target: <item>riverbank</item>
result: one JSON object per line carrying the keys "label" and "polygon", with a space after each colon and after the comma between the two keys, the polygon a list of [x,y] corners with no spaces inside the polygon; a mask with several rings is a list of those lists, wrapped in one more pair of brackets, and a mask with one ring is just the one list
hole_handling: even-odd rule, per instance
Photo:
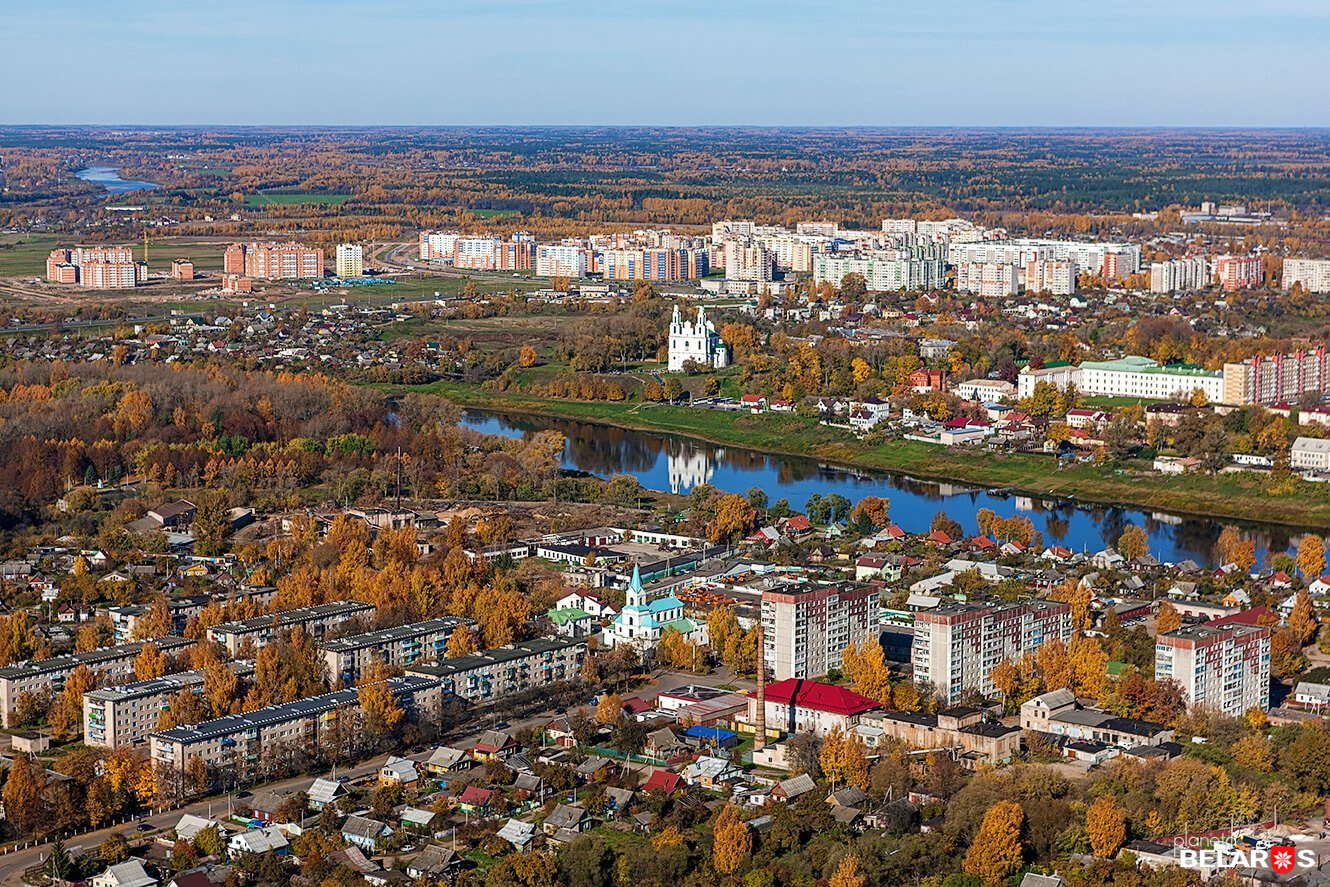
{"label": "riverbank", "polygon": [[388,393],[433,393],[465,407],[518,415],[544,416],[681,436],[778,455],[801,456],[847,467],[903,474],[923,479],[959,482],[1047,498],[1069,498],[1088,504],[1121,505],[1185,515],[1279,524],[1307,528],[1330,528],[1330,489],[1299,482],[1291,494],[1268,495],[1261,474],[1161,476],[1141,461],[1110,469],[1091,464],[1059,468],[1051,456],[1018,454],[999,458],[968,448],[948,448],[911,441],[862,442],[844,430],[821,426],[816,420],[789,414],[734,413],[659,404],[570,401],[491,391],[460,383],[440,382],[422,386],[376,386]]}

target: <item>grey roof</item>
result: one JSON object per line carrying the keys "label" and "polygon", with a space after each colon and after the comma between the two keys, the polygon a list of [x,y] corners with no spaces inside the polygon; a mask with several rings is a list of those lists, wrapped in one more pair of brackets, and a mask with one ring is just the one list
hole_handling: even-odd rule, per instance
{"label": "grey roof", "polygon": [[427,846],[413,859],[407,865],[408,872],[416,873],[416,876],[435,876],[441,874],[451,867],[459,863],[459,858],[455,852],[449,848],[432,844]]}
{"label": "grey roof", "polygon": [[308,791],[308,798],[312,803],[329,804],[345,793],[345,787],[343,783],[334,780],[323,778],[316,778]]}
{"label": "grey roof", "polygon": [[[168,741],[189,744],[224,737],[243,730],[266,727],[298,719],[307,718],[338,707],[358,704],[358,693],[357,689],[347,689],[256,710],[248,713],[227,716],[195,725],[188,725],[153,733],[152,737]],[[430,679],[412,675],[387,679],[395,696],[404,695],[429,687],[437,683]]]}
{"label": "grey roof", "polygon": [[286,627],[336,616],[373,611],[375,607],[371,604],[357,601],[341,600],[320,605],[219,624],[208,630],[212,633],[223,634],[243,634],[262,630],[276,623],[280,627]]}
{"label": "grey roof", "polygon": [[444,617],[321,642],[318,646],[321,651],[345,652],[359,649],[386,645],[436,633],[463,625],[475,625],[473,620],[454,617]]}
{"label": "grey roof", "polygon": [[136,859],[132,859],[109,867],[104,875],[109,876],[118,887],[155,887],[157,880],[148,875],[140,861]]}
{"label": "grey roof", "polygon": [[809,774],[801,774],[781,781],[778,785],[785,797],[794,798],[816,788],[816,783]]}
{"label": "grey roof", "polygon": [[458,764],[468,760],[464,750],[446,746],[442,746],[435,749],[427,760],[426,765],[450,769]]}
{"label": "grey roof", "polygon": [[437,663],[408,666],[408,673],[444,678],[493,664],[518,660],[531,656],[560,651],[571,647],[586,646],[586,638],[537,638],[507,647],[491,649],[471,655],[449,658]]}
{"label": "grey roof", "polygon": [[[200,687],[203,682],[204,670],[196,670],[167,675],[152,679],[97,689],[85,694],[85,698],[106,702],[117,702],[175,692],[187,688]],[[253,664],[243,660],[237,660],[228,665],[237,676],[244,677],[251,675],[254,670]]]}
{"label": "grey roof", "polygon": [[522,821],[514,818],[509,820],[495,835],[519,847],[523,847],[531,841],[536,829],[534,824]]}
{"label": "grey roof", "polygon": [[1019,887],[1064,887],[1065,882],[1060,876],[1054,875],[1043,875],[1026,872],[1023,877]]}
{"label": "grey roof", "polygon": [[81,653],[63,655],[0,668],[0,679],[16,680],[43,674],[70,671],[83,664],[95,668],[106,663],[136,656],[146,644],[151,643],[164,653],[193,645],[195,641],[181,637],[165,636]]}
{"label": "grey roof", "polygon": [[582,807],[570,804],[559,804],[545,820],[545,825],[556,828],[572,828],[581,822],[586,817],[586,812]]}
{"label": "grey roof", "polygon": [[341,831],[346,834],[358,837],[376,839],[391,831],[390,827],[378,820],[353,814],[349,816],[343,824]]}

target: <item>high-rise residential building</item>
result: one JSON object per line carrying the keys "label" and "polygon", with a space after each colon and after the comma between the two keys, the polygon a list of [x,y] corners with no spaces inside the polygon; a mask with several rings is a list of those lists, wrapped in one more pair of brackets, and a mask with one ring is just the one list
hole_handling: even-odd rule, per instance
{"label": "high-rise residential building", "polygon": [[724,244],[724,263],[726,279],[747,281],[768,282],[773,279],[774,258],[770,250],[761,243],[730,240]]}
{"label": "high-rise residential building", "polygon": [[192,640],[170,635],[149,640],[27,662],[0,668],[0,727],[13,727],[15,710],[20,693],[28,693],[38,696],[48,693],[57,695],[64,686],[64,681],[75,668],[85,665],[100,677],[103,683],[112,684],[134,673],[133,662],[144,646],[150,643],[163,653],[172,655],[184,652],[196,642]]}
{"label": "high-rise residential building", "polygon": [[1039,599],[1003,605],[948,603],[916,614],[912,650],[913,675],[916,683],[928,685],[948,704],[956,703],[966,691],[975,691],[987,697],[997,692],[990,678],[992,670],[1005,659],[1015,661],[1053,640],[1069,643],[1071,636],[1070,608],[1068,604]]}
{"label": "high-rise residential building", "polygon": [[456,231],[421,231],[420,240],[419,256],[422,261],[442,260],[451,262],[455,258],[457,243],[462,236]]}
{"label": "high-rise residential building", "polygon": [[813,258],[813,278],[815,283],[830,283],[839,287],[845,276],[854,272],[862,276],[869,291],[878,292],[927,289],[940,286],[945,278],[942,259],[917,254],[911,249],[878,250],[858,255],[842,255],[819,253]]}
{"label": "high-rise residential building", "polygon": [[530,235],[516,234],[508,239],[488,236],[460,237],[456,240],[452,261],[455,267],[474,270],[497,271],[532,270],[536,264],[537,245]]}
{"label": "high-rise residential building", "polygon": [[1217,621],[1185,628],[1157,636],[1155,652],[1155,676],[1157,680],[1172,679],[1182,687],[1184,697],[1189,704],[1207,706],[1233,717],[1240,717],[1253,708],[1264,710],[1269,709],[1271,636],[1268,627]]}
{"label": "high-rise residential building", "polygon": [[1258,356],[1236,363],[1226,363],[1223,368],[1223,393],[1220,402],[1233,405],[1296,402],[1308,394],[1323,396],[1330,393],[1330,358],[1324,343],[1314,348],[1269,356]]}
{"label": "high-rise residential building", "polygon": [[1032,261],[1072,261],[1078,269],[1089,269],[1100,273],[1112,271],[1111,278],[1125,277],[1140,270],[1140,248],[1139,244],[1025,238],[1017,239],[970,242],[962,242],[952,239],[948,247],[948,262],[956,266],[973,262],[986,263],[1015,264],[1024,270]]}
{"label": "high-rise residential building", "polygon": [[984,298],[998,298],[1015,295],[1019,292],[1021,275],[1017,265],[1013,263],[997,262],[967,262],[956,266],[956,288],[958,292],[968,292]]}
{"label": "high-rise residential building", "polygon": [[67,284],[80,283],[85,287],[102,289],[134,287],[146,278],[146,266],[135,264],[131,247],[76,247],[68,249],[56,249],[51,251],[47,259],[47,278],[49,282]]}
{"label": "high-rise residential building", "polygon": [[[83,736],[86,745],[107,748],[129,747],[144,741],[150,733],[157,729],[162,712],[169,708],[172,697],[184,691],[201,695],[204,682],[204,670],[195,670],[93,690],[83,695]],[[227,664],[231,671],[241,678],[253,673],[253,663],[239,660]]]}
{"label": "high-rise residential building", "polygon": [[336,276],[343,279],[363,277],[364,272],[363,249],[360,244],[342,243],[337,246],[335,254],[335,266]]}
{"label": "high-rise residential building", "polygon": [[1290,289],[1299,284],[1304,291],[1314,293],[1330,293],[1330,259],[1286,258],[1283,263],[1281,283],[1285,291]]}
{"label": "high-rise residential building", "polygon": [[1226,254],[1214,257],[1213,268],[1215,279],[1224,291],[1233,291],[1241,289],[1259,287],[1263,279],[1263,264],[1260,256],[1243,256]]}
{"label": "high-rise residential building", "polygon": [[587,249],[581,244],[556,244],[537,247],[536,274],[541,277],[564,277],[572,279],[586,278],[588,268]]}
{"label": "high-rise residential building", "polygon": [[842,653],[850,643],[861,645],[867,640],[876,639],[878,627],[878,589],[874,586],[843,582],[828,584],[793,584],[763,591],[761,605],[765,665],[774,680],[817,678],[842,665]]}
{"label": "high-rise residential building", "polygon": [[1164,294],[1176,292],[1189,292],[1203,289],[1213,282],[1207,258],[1202,255],[1182,258],[1176,258],[1161,262],[1153,262],[1150,267],[1150,290],[1154,293]]}
{"label": "high-rise residential building", "polygon": [[322,249],[309,247],[298,242],[250,242],[229,244],[224,255],[224,272],[243,275],[252,278],[275,280],[282,279],[321,279],[324,272],[324,254]]}
{"label": "high-rise residential building", "polygon": [[796,223],[796,234],[830,238],[837,236],[839,226],[837,222],[829,221],[802,221]]}
{"label": "high-rise residential building", "polygon": [[1046,292],[1052,295],[1072,295],[1076,290],[1077,267],[1074,261],[1066,260],[1049,259],[1035,261],[1028,264],[1024,270],[1025,291],[1038,293]]}
{"label": "high-rise residential building", "polygon": [[673,281],[695,279],[706,276],[709,267],[707,250],[702,248],[688,248],[661,247],[657,248],[609,248],[597,251],[594,255],[596,268],[606,280],[634,280]]}
{"label": "high-rise residential building", "polygon": [[184,281],[193,280],[195,275],[195,268],[193,262],[187,259],[176,259],[172,261],[170,275],[172,279]]}

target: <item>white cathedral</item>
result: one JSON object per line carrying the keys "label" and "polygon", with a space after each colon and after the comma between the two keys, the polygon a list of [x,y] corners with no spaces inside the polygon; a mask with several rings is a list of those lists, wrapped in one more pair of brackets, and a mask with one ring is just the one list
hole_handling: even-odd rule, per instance
{"label": "white cathedral", "polygon": [[668,350],[668,372],[682,371],[686,362],[691,360],[700,367],[722,369],[730,365],[729,349],[722,341],[714,326],[705,316],[705,307],[699,306],[695,323],[683,321],[679,307],[676,303],[669,331]]}

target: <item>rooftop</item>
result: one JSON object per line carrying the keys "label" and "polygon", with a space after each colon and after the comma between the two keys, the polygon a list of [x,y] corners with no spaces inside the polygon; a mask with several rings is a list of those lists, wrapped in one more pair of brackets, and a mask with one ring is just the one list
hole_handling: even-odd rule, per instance
{"label": "rooftop", "polygon": [[371,611],[375,609],[372,604],[348,600],[343,600],[279,613],[259,616],[248,619],[219,624],[208,631],[220,634],[240,634],[258,631],[270,626],[275,622],[282,627],[335,616]]}
{"label": "rooftop", "polygon": [[878,708],[879,703],[845,688],[829,684],[795,678],[789,678],[766,686],[765,691],[766,701],[829,712],[844,715],[852,715]]}
{"label": "rooftop", "polygon": [[128,657],[136,656],[146,643],[151,643],[161,651],[166,652],[193,645],[195,641],[181,637],[165,636],[144,641],[134,642],[82,653],[70,654],[8,666],[0,669],[0,679],[16,680],[37,675],[71,670],[80,665],[95,666]]}
{"label": "rooftop", "polygon": [[473,620],[455,617],[444,617],[321,642],[317,647],[321,650],[326,651],[343,652],[388,644],[438,632],[454,629],[463,624],[474,624]]}

